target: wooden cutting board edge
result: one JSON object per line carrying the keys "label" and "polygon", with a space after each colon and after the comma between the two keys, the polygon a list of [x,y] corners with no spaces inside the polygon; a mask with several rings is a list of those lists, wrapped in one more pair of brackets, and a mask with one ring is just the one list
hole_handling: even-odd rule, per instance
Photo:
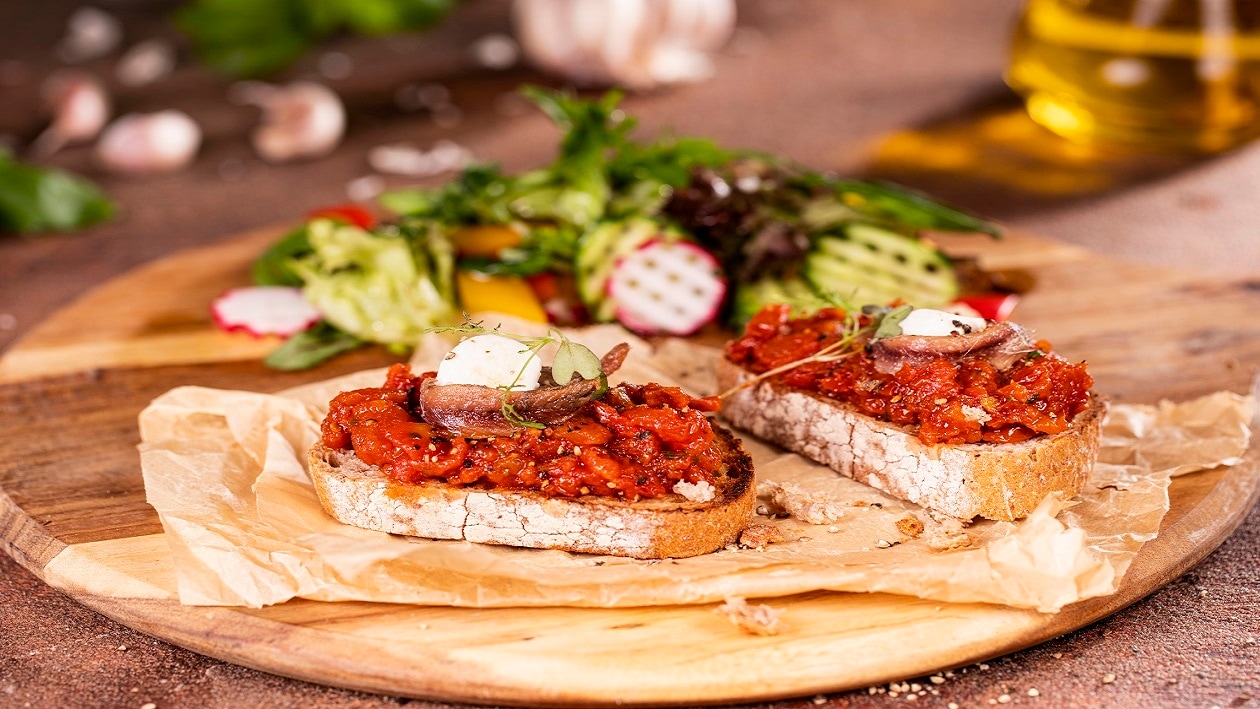
{"label": "wooden cutting board edge", "polygon": [[[1143,598],[1186,571],[1217,547],[1242,521],[1260,494],[1260,469],[1254,448],[1242,464],[1221,473],[1204,473],[1174,480],[1174,490],[1217,477],[1207,494],[1180,518],[1168,520],[1168,527],[1138,555],[1116,595],[1077,603],[1054,615],[1031,614],[1040,620],[1015,633],[956,648],[951,657],[905,662],[893,657],[877,673],[841,681],[834,674],[785,685],[780,676],[772,686],[730,683],[695,694],[679,694],[676,687],[664,696],[559,692],[553,688],[471,682],[466,676],[450,682],[447,673],[460,667],[440,664],[434,672],[407,671],[391,674],[363,667],[348,675],[343,669],[362,660],[362,649],[337,642],[345,637],[320,629],[273,620],[235,609],[184,607],[173,601],[110,598],[55,584],[83,604],[139,630],[220,659],[295,678],[338,686],[431,699],[553,706],[612,702],[645,705],[766,700],[860,687],[965,665],[1026,647],[1088,624]],[[81,360],[47,361],[48,353],[77,341],[75,326],[84,311],[101,306],[127,308],[127,288],[113,281],[85,295],[34,330],[0,359],[0,381],[24,380],[84,369]],[[205,332],[203,312],[189,312],[186,333],[163,322],[149,334],[145,322],[119,317],[118,339],[186,337],[182,362],[209,362],[256,358],[275,343]],[[66,548],[0,488],[0,546],[41,579],[46,565]],[[126,278],[161,279],[211,255],[231,263],[233,272],[243,276],[243,265],[279,231],[264,228],[202,249],[181,253],[131,272]],[[994,262],[1004,267],[1046,263],[1073,264],[1087,256],[1071,247],[1038,248],[1046,243],[1029,237],[1010,245]],[[103,366],[145,366],[173,362],[136,359],[136,351],[93,350],[89,347],[74,357],[119,354],[118,362],[107,359]],[[197,285],[208,299],[231,284],[220,279]],[[12,368],[11,363],[29,353],[34,367]],[[263,631],[272,637],[261,644],[248,631]],[[180,619],[176,628],[163,623],[172,617]],[[1157,563],[1156,557],[1171,557],[1174,563]],[[775,599],[790,606],[795,599]]]}
{"label": "wooden cutting board edge", "polygon": [[[1260,497],[1260,457],[1253,448],[1240,464],[1226,470],[1198,503],[1143,547],[1115,594],[1076,603],[1055,614],[1026,613],[1030,622],[1018,632],[952,648],[950,657],[890,656],[878,673],[844,677],[842,672],[818,677],[745,677],[740,681],[702,687],[700,692],[680,686],[645,687],[642,696],[627,695],[623,687],[614,695],[591,692],[568,692],[544,685],[500,684],[467,676],[467,666],[434,653],[421,664],[401,655],[383,663],[393,652],[388,642],[355,643],[352,636],[275,620],[233,608],[184,606],[173,600],[111,598],[59,583],[51,584],[84,605],[141,632],[215,658],[291,678],[352,689],[432,700],[561,707],[596,704],[659,706],[678,703],[701,704],[771,700],[861,688],[964,666],[1026,648],[1095,622],[1138,601],[1184,573],[1217,548],[1235,530]],[[5,530],[5,549],[42,580],[49,581],[38,558],[14,550],[67,548],[4,497],[0,501],[0,529]],[[795,598],[767,600],[790,611]],[[1179,478],[1174,485],[1194,484],[1196,475],[1212,476],[1210,472]],[[712,606],[696,606],[696,613],[710,613]],[[1176,563],[1156,563],[1155,558],[1174,558]],[[846,661],[847,653],[835,658],[838,665]],[[591,609],[615,614],[617,609]],[[781,653],[778,643],[768,652]],[[20,537],[9,537],[15,527]],[[365,651],[373,658],[364,663]]]}

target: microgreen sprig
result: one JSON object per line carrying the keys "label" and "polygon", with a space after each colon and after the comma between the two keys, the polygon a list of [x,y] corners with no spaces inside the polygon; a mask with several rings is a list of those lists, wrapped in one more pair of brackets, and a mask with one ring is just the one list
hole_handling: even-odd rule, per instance
{"label": "microgreen sprig", "polygon": [[526,348],[521,352],[529,352],[529,356],[519,369],[512,383],[498,387],[504,391],[501,412],[505,419],[514,425],[542,429],[546,425],[526,420],[515,408],[507,395],[520,384],[520,378],[529,363],[539,356],[542,349],[551,344],[557,344],[558,348],[551,367],[552,377],[557,384],[568,384],[575,373],[585,380],[600,378],[602,389],[606,381],[600,360],[587,346],[572,341],[558,329],[550,328],[546,335],[536,336],[515,334],[501,331],[498,326],[489,328],[484,325],[484,321],[474,321],[465,314],[464,325],[428,328],[425,333],[456,333],[466,336],[491,334],[515,340]]}
{"label": "microgreen sprig", "polygon": [[[756,375],[720,394],[718,398],[725,398],[747,387],[810,363],[839,361],[857,354],[859,350],[856,345],[865,334],[871,333],[873,339],[901,334],[899,324],[913,308],[907,305],[890,308],[882,306],[867,306],[855,308],[834,297],[828,298],[845,313],[844,321],[840,328],[840,337],[834,342],[806,357],[792,361]],[[870,319],[866,325],[862,323],[862,314]]]}

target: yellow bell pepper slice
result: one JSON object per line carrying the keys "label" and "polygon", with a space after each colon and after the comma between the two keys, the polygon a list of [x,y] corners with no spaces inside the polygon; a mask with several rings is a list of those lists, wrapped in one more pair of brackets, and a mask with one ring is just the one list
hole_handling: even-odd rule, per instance
{"label": "yellow bell pepper slice", "polygon": [[518,246],[522,240],[522,234],[509,226],[499,225],[476,225],[462,227],[451,233],[450,237],[460,257],[473,257],[496,258],[502,249]]}
{"label": "yellow bell pepper slice", "polygon": [[456,280],[461,306],[464,311],[471,313],[491,311],[512,315],[531,321],[546,323],[548,319],[540,301],[528,283],[520,276],[494,276],[464,271],[456,271]]}

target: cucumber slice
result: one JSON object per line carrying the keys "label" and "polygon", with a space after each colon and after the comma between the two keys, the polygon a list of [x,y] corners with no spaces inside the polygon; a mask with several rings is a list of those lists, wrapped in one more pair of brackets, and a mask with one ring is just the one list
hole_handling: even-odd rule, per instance
{"label": "cucumber slice", "polygon": [[575,279],[580,297],[598,321],[611,319],[616,306],[605,306],[607,281],[617,261],[640,247],[652,239],[668,235],[665,226],[651,220],[639,218],[622,221],[600,223],[583,235],[578,244],[575,256]]}
{"label": "cucumber slice", "polygon": [[953,267],[945,255],[919,240],[866,224],[851,224],[841,232],[819,236],[804,263],[804,275],[809,284],[818,292],[850,300],[856,305],[872,303],[881,305],[899,299],[920,307],[930,307],[948,304],[958,296],[959,287]]}
{"label": "cucumber slice", "polygon": [[798,278],[781,279],[770,277],[765,277],[754,282],[739,284],[733,297],[731,317],[734,325],[741,327],[765,305],[773,303],[785,303],[792,306],[792,315],[797,316],[809,315],[833,304],[818,294],[808,283]]}

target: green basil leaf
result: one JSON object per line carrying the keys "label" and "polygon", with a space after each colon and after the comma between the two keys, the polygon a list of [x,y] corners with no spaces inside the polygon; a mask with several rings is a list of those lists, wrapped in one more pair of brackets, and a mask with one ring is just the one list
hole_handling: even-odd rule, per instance
{"label": "green basil leaf", "polygon": [[200,59],[219,71],[236,76],[260,76],[283,69],[320,41],[340,32],[376,35],[428,28],[437,23],[455,4],[454,0],[194,0],[176,11],[175,24],[187,35]]}
{"label": "green basil leaf", "polygon": [[355,349],[365,344],[363,340],[344,332],[325,322],[321,321],[307,330],[293,335],[264,360],[264,364],[273,369],[284,371],[294,371],[308,369],[338,355]]}
{"label": "green basil leaf", "polygon": [[111,218],[116,210],[113,203],[91,182],[64,171],[37,167],[20,163],[4,150],[0,148],[0,232],[11,232],[29,234],[79,229]]}

